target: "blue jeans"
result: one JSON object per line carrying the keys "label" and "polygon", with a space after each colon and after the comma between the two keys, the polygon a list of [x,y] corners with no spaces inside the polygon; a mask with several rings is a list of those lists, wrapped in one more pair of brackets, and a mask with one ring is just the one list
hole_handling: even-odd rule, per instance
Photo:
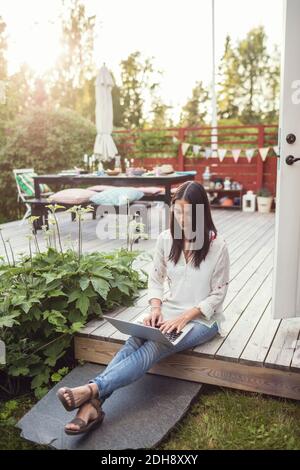
{"label": "blue jeans", "polygon": [[189,349],[212,339],[218,332],[218,327],[216,322],[210,327],[195,321],[191,321],[193,327],[177,345],[170,345],[133,336],[130,336],[118,351],[102,373],[89,381],[89,383],[96,383],[98,387],[100,398],[103,402],[117,389],[133,382],[140,378],[157,362],[165,357],[186,349]]}

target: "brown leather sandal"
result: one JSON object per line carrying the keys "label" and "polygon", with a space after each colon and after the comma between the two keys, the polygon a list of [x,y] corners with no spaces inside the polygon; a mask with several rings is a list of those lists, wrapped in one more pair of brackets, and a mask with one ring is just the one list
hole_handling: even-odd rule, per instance
{"label": "brown leather sandal", "polygon": [[[80,407],[82,404],[91,399],[97,397],[93,397],[93,389],[91,385],[87,384],[90,390],[90,394],[88,398],[81,400],[76,406],[75,404],[75,400],[74,395],[72,389],[65,387],[60,388],[56,394],[59,399],[64,407],[67,411],[71,411],[75,409]],[[70,406],[69,404],[65,397],[65,393],[67,393],[68,397],[70,398],[71,404]]]}
{"label": "brown leather sandal", "polygon": [[79,428],[78,430],[64,428],[66,434],[70,435],[74,435],[86,433],[98,425],[101,424],[105,416],[105,412],[102,409],[100,405],[100,401],[95,398],[88,401],[91,403],[97,411],[97,417],[89,422],[85,422],[83,419],[79,418],[76,417],[67,424],[74,424],[80,427]]}

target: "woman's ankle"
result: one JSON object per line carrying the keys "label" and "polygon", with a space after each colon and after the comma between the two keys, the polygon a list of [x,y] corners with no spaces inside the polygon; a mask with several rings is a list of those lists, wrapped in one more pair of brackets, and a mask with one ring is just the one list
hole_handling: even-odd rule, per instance
{"label": "woman's ankle", "polygon": [[100,393],[98,385],[94,382],[91,382],[87,385],[92,388],[92,394],[91,398],[98,398],[99,400],[100,396]]}

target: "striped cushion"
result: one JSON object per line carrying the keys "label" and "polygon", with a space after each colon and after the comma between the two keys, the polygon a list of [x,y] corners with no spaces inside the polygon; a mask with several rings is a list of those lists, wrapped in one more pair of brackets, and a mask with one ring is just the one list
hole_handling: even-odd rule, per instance
{"label": "striped cushion", "polygon": [[[35,173],[21,173],[17,175],[16,174],[17,183],[21,189],[22,192],[27,196],[32,197],[35,195],[34,188],[34,183],[33,176],[37,176],[37,174]],[[45,184],[40,184],[40,188],[42,194],[43,193],[51,192],[51,189]]]}

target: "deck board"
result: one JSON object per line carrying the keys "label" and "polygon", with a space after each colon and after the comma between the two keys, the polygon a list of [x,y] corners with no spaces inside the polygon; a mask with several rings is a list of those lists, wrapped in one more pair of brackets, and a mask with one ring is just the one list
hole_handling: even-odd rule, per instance
{"label": "deck board", "polygon": [[[217,336],[208,342],[168,358],[155,365],[149,373],[157,373],[232,387],[240,389],[300,399],[300,319],[271,319],[271,294],[274,254],[274,233],[275,219],[274,214],[247,213],[219,209],[212,211],[214,222],[219,233],[226,238],[230,259],[230,281],[227,295],[224,302],[225,330],[227,334],[223,337]],[[76,358],[107,364],[128,337],[118,331],[105,319],[94,319],[89,322],[75,338]],[[127,245],[125,239],[98,239],[96,228],[109,221],[88,218],[83,225],[83,252],[108,251]],[[108,314],[122,319],[133,320],[148,307],[147,296],[147,289],[143,289],[130,307],[121,306]],[[24,251],[28,250],[27,227],[16,222],[2,225],[5,237],[10,239],[13,246]],[[156,240],[151,234],[160,232],[157,220],[151,227],[148,240],[140,240],[138,244],[134,244],[134,249],[147,254],[148,258],[138,260],[136,266],[148,272],[151,266],[151,257]],[[59,214],[63,244],[67,243],[68,234],[71,233],[72,243],[76,245],[76,223],[71,223],[69,214]],[[168,283],[164,282],[164,292],[168,292]],[[153,207],[154,214],[162,209]],[[42,241],[42,234],[38,232],[38,239]],[[0,254],[3,254],[3,247],[0,247]]]}

